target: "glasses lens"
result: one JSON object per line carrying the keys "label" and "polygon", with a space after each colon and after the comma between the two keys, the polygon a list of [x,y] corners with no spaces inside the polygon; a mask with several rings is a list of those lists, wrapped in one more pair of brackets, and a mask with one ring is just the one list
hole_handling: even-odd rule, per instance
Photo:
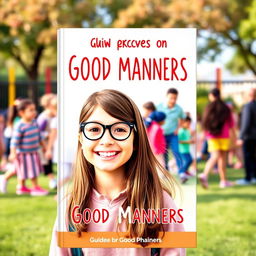
{"label": "glasses lens", "polygon": [[94,140],[100,138],[103,132],[103,128],[100,124],[94,123],[87,123],[84,128],[84,135],[88,138]]}
{"label": "glasses lens", "polygon": [[111,128],[111,133],[114,138],[118,140],[123,140],[128,138],[130,134],[131,130],[131,128],[128,124],[122,123],[116,123],[118,124],[114,124]]}

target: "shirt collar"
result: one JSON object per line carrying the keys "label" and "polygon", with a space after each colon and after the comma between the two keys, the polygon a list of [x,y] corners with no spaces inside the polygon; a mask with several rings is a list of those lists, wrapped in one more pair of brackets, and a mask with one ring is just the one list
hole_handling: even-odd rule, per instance
{"label": "shirt collar", "polygon": [[95,189],[93,187],[92,192],[92,198],[98,201],[107,200],[112,202],[121,200],[127,197],[127,188],[123,190],[120,192],[119,193],[115,198],[111,200],[108,196],[101,194]]}

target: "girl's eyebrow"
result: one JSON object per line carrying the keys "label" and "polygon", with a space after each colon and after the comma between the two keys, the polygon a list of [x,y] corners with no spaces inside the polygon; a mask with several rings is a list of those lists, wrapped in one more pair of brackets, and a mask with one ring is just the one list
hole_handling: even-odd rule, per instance
{"label": "girl's eyebrow", "polygon": [[[107,125],[106,124],[106,123],[101,122],[103,121],[95,120],[87,120],[84,122],[95,122],[103,124]],[[109,121],[109,125],[120,122],[124,122],[124,121],[116,119],[116,120],[110,123]]]}

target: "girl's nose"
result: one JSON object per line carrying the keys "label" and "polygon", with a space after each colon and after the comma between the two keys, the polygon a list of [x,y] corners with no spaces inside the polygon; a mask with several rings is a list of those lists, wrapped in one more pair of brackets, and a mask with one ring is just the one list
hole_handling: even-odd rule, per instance
{"label": "girl's nose", "polygon": [[111,137],[110,132],[108,129],[106,129],[104,134],[102,138],[100,140],[100,144],[103,145],[110,145],[114,144],[114,139]]}

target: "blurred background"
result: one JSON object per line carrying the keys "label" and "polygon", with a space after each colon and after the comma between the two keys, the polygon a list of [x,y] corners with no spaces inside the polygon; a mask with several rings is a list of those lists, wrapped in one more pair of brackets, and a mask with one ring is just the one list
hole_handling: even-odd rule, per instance
{"label": "blurred background", "polygon": [[[6,114],[6,109],[13,104],[15,99],[19,97],[30,97],[39,107],[39,98],[46,93],[57,93],[57,29],[66,27],[105,28],[133,28],[142,27],[149,28],[194,27],[198,29],[198,40],[197,93],[198,97],[197,106],[199,119],[208,103],[208,92],[215,87],[219,88],[225,101],[231,103],[236,114],[240,113],[243,105],[247,103],[246,94],[252,88],[256,88],[256,0],[126,0],[105,0],[100,1],[90,0],[6,0],[0,2],[0,112],[3,118]],[[219,256],[232,255],[256,255],[256,236],[255,232],[256,218],[255,212],[256,206],[255,185],[237,186],[223,190],[218,187],[218,176],[213,173],[210,180],[210,189],[204,190],[198,186],[197,228],[198,236],[198,249],[188,249],[188,255],[214,255]],[[0,255],[47,255],[49,246],[52,228],[56,214],[56,203],[54,199],[54,189],[48,196],[40,198],[20,197],[15,196],[15,179],[10,179],[8,186],[8,193],[0,195]],[[228,165],[228,174],[230,181],[235,180],[244,176],[243,162],[240,166]],[[205,162],[201,161],[196,168],[200,173],[204,168]],[[46,185],[48,181],[45,177],[40,177],[41,183]],[[1,130],[3,130],[5,119],[0,117]]]}

